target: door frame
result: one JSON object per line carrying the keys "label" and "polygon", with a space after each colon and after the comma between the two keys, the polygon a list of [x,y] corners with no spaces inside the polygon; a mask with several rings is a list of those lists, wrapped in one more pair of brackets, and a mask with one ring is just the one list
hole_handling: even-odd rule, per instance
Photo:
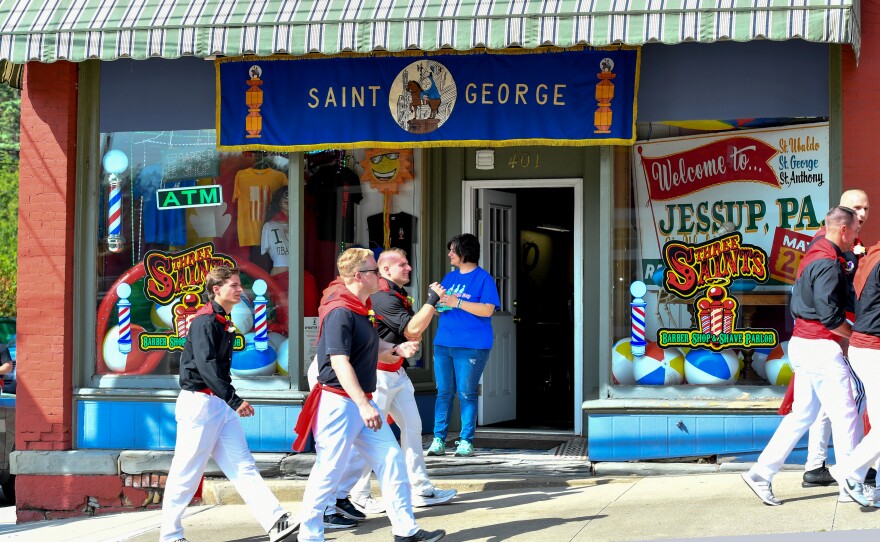
{"label": "door frame", "polygon": [[574,334],[574,369],[573,373],[574,383],[574,434],[579,435],[583,433],[582,405],[584,397],[583,390],[584,364],[583,333],[577,332],[583,328],[583,276],[584,271],[583,252],[584,235],[583,226],[583,178],[564,178],[560,179],[536,179],[462,180],[462,232],[471,232],[477,235],[475,220],[474,205],[476,198],[475,192],[480,189],[511,189],[574,188],[574,229],[573,233],[574,253],[574,284],[573,305],[574,321],[573,326]]}

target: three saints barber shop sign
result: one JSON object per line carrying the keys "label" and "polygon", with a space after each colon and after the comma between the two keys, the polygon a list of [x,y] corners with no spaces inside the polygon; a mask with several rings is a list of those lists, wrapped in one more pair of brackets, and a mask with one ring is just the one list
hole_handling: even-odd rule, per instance
{"label": "three saints barber shop sign", "polygon": [[217,60],[217,135],[219,150],[310,150],[327,148],[472,146],[553,145],[582,146],[633,143],[639,59],[639,49],[550,52],[534,54],[490,54],[486,53],[413,56],[309,58],[225,58]]}

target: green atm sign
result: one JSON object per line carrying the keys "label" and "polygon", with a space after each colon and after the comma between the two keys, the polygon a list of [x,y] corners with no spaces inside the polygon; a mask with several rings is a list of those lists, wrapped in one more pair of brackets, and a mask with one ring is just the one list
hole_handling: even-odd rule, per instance
{"label": "green atm sign", "polygon": [[222,204],[222,190],[220,185],[207,185],[205,186],[199,186],[165,189],[161,189],[157,190],[157,206],[159,210],[189,208],[211,206],[216,206]]}

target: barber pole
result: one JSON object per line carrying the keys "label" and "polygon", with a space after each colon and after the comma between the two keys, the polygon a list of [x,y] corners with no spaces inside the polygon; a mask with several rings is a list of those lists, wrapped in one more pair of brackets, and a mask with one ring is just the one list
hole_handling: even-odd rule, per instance
{"label": "barber pole", "polygon": [[646,303],[643,298],[647,290],[646,285],[640,281],[635,281],[631,284],[630,291],[634,298],[631,304],[631,321],[632,321],[630,346],[633,357],[640,357],[645,355],[646,340],[645,339]]}
{"label": "barber pole", "polygon": [[118,346],[120,353],[127,354],[131,352],[131,335],[130,316],[131,304],[128,299],[131,293],[131,287],[126,283],[120,283],[117,287],[117,293],[120,299],[117,301],[118,319]]}
{"label": "barber pole", "polygon": [[258,279],[254,283],[252,288],[255,294],[254,305],[254,341],[256,350],[261,351],[265,351],[268,347],[267,312],[267,300],[264,296],[267,290],[267,285],[265,281]]}

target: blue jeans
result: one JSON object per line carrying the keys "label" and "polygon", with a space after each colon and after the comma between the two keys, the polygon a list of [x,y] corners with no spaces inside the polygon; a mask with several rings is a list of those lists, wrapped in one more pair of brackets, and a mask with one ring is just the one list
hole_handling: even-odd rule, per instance
{"label": "blue jeans", "polygon": [[478,407],[478,385],[490,353],[490,349],[475,349],[434,345],[434,370],[438,391],[435,408],[434,437],[446,440],[454,393],[459,394],[461,417],[461,428],[460,439],[473,443]]}

